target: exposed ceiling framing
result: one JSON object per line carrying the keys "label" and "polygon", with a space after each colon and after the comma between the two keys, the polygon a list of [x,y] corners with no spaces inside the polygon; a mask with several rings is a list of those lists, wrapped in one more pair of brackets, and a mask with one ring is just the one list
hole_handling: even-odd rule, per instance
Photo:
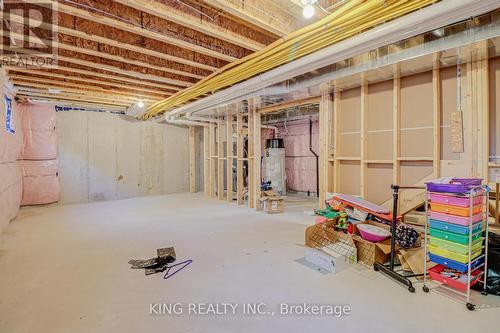
{"label": "exposed ceiling framing", "polygon": [[[278,38],[308,23],[303,21],[300,15],[301,8],[289,0],[113,0],[57,0],[57,42],[53,44],[57,54],[58,66],[54,68],[42,67],[29,67],[12,64],[5,66],[15,86],[19,88],[19,96],[51,100],[85,101],[90,104],[124,107],[140,99],[147,104],[160,100],[190,86],[230,62],[241,58],[268,45]],[[10,38],[3,38],[4,53],[14,53],[7,44],[13,40],[19,42],[26,40],[25,18],[15,13],[10,15],[9,25],[3,22],[2,35],[10,34]],[[51,25],[38,16],[32,16],[29,20],[40,38],[35,43],[46,43],[51,37]],[[16,54],[18,58],[31,56],[17,50]]]}

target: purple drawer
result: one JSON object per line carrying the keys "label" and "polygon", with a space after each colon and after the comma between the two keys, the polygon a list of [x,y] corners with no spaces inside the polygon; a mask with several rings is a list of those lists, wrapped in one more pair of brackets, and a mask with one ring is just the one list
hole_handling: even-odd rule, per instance
{"label": "purple drawer", "polygon": [[[447,214],[436,212],[431,211],[430,213],[431,219],[460,225],[467,226],[469,221],[469,217],[465,217]],[[476,223],[482,221],[483,217],[483,213],[478,213],[480,214],[477,214],[472,217],[473,223]]]}
{"label": "purple drawer", "polygon": [[453,178],[450,183],[440,183],[426,182],[428,192],[436,192],[457,193],[467,193],[473,188],[481,185],[482,178]]}
{"label": "purple drawer", "polygon": [[[436,203],[449,205],[453,206],[464,207],[469,207],[470,205],[470,199],[467,197],[461,197],[450,195],[443,194],[439,193],[430,193],[430,196],[431,202]],[[474,198],[473,199],[473,205],[475,206],[481,204],[483,200],[483,196],[478,196]]]}

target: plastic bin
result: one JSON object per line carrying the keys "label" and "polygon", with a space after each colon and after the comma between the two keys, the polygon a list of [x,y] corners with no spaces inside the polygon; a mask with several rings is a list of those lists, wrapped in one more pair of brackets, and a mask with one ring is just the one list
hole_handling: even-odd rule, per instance
{"label": "plastic bin", "polygon": [[[470,208],[468,207],[461,207],[443,204],[433,203],[431,202],[430,206],[432,211],[442,213],[460,216],[469,217],[470,215]],[[480,204],[473,207],[472,211],[472,215],[475,215],[481,213],[484,206]]]}
{"label": "plastic bin", "polygon": [[[451,223],[449,223],[431,219],[430,222],[430,227],[436,230],[440,230],[449,232],[462,235],[468,235],[469,233],[469,227],[467,226],[463,226]],[[473,225],[472,230],[473,235],[477,232],[482,230],[482,222],[478,222]]]}
{"label": "plastic bin", "polygon": [[482,179],[480,178],[453,178],[449,184],[445,184],[437,183],[430,182],[426,183],[428,192],[432,192],[456,193],[466,193],[470,191],[474,187],[481,185]]}
{"label": "plastic bin", "polygon": [[[469,235],[461,235],[445,231],[433,229],[434,228],[430,228],[430,236],[453,242],[462,244],[467,245],[469,244]],[[479,231],[473,234],[472,235],[472,240],[473,242],[480,238],[482,233],[483,232]]]}
{"label": "plastic bin", "polygon": [[[444,270],[445,271],[446,267],[442,265],[438,265],[434,267],[427,270],[428,271],[430,278],[460,291],[465,292],[467,289],[467,274],[462,272],[460,278],[454,278],[443,275]],[[471,272],[471,279],[470,286],[474,285],[478,281],[480,280],[480,276],[484,273],[480,269]]]}
{"label": "plastic bin", "polygon": [[[433,254],[440,256],[444,258],[450,259],[460,263],[467,263],[469,259],[469,256],[458,253],[451,251],[449,251],[445,249],[431,245],[428,246],[430,252]],[[481,249],[471,254],[471,260],[472,260],[478,257],[482,254],[482,249]]]}
{"label": "plastic bin", "polygon": [[[446,250],[455,252],[466,255],[469,253],[469,246],[445,240],[430,236],[430,244],[434,246],[439,247]],[[473,241],[471,249],[473,253],[476,251],[481,249],[482,245],[483,238],[481,237]]]}
{"label": "plastic bin", "polygon": [[[465,217],[436,212],[431,211],[430,214],[431,219],[446,222],[460,225],[464,226],[468,226],[469,222],[469,217]],[[472,218],[473,223],[481,222],[483,219],[484,215],[481,211],[481,213],[474,215]]]}
{"label": "plastic bin", "polygon": [[[443,265],[449,268],[451,268],[457,270],[461,272],[467,272],[468,268],[468,263],[462,263],[446,258],[440,256],[432,253],[429,253],[429,257],[432,262]],[[475,260],[471,262],[471,269],[474,269],[480,265],[484,262],[484,255],[482,255]]]}
{"label": "plastic bin", "polygon": [[[470,207],[470,197],[452,195],[443,193],[430,193],[430,199],[432,203],[442,204],[460,207]],[[473,198],[473,204],[474,206],[482,204],[483,200],[483,196],[478,196]]]}

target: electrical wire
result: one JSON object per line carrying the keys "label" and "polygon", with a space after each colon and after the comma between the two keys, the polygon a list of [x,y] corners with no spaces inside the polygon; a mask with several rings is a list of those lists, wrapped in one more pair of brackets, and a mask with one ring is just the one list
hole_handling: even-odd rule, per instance
{"label": "electrical wire", "polygon": [[379,25],[402,16],[440,0],[352,0],[339,7],[336,11],[324,18],[304,28],[298,30],[280,39],[261,50],[228,64],[190,87],[152,105],[141,118],[145,120],[178,107],[202,96],[213,93],[250,78],[344,40]]}

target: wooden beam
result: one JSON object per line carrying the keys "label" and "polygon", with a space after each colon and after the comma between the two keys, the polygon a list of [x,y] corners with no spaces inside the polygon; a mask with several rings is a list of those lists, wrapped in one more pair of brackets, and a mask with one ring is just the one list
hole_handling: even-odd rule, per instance
{"label": "wooden beam", "polygon": [[[83,82],[87,83],[91,83],[114,87],[140,91],[142,95],[146,92],[153,94],[157,94],[163,96],[171,96],[173,93],[168,93],[164,91],[156,89],[156,90],[140,87],[136,85],[131,86],[131,85],[122,84],[114,82],[104,81],[86,78],[79,76],[61,74],[39,70],[23,68],[17,68],[10,67],[9,72],[9,77],[17,76],[25,78],[30,80],[37,79],[43,80],[46,82],[52,81],[49,79],[64,79]],[[32,74],[47,77],[47,80],[38,78],[31,76],[22,75],[23,74]],[[21,73],[20,75],[16,74],[11,74],[11,72]]]}
{"label": "wooden beam", "polygon": [[228,202],[233,202],[233,160],[234,156],[233,147],[233,112],[228,106],[226,114],[227,119],[226,120],[226,149],[227,151],[226,156],[227,160],[226,165],[226,176],[227,192],[226,197]]}
{"label": "wooden beam", "polygon": [[[70,67],[59,65],[58,64],[57,68],[52,68],[62,71],[97,77],[107,79],[121,81],[141,85],[154,87],[160,89],[166,89],[173,90],[170,86],[166,86],[160,83],[139,80],[132,78],[104,73],[97,72]],[[28,72],[22,67],[6,66],[4,68],[15,71]]]}
{"label": "wooden beam", "polygon": [[333,191],[337,193],[340,192],[340,160],[337,160],[340,150],[339,151],[340,137],[340,123],[341,101],[341,93],[339,89],[335,86],[334,99],[334,118],[333,122],[334,140],[334,155],[335,159],[333,169]]}
{"label": "wooden beam", "polygon": [[321,96],[313,96],[315,97],[310,97],[303,99],[290,101],[264,107],[259,108],[258,107],[257,112],[261,114],[265,114],[275,112],[286,109],[305,105],[315,104],[319,104],[321,99]]}
{"label": "wooden beam", "polygon": [[[261,137],[261,114],[254,111],[253,124],[253,164],[254,165],[253,170],[254,174],[253,178],[254,184],[254,204],[256,210],[261,210],[260,200],[261,194],[261,182],[262,178],[261,161],[262,150]],[[253,97],[253,109],[256,110],[256,106],[260,105],[260,97]]]}
{"label": "wooden beam", "polygon": [[[266,2],[266,7],[261,5],[260,7],[256,0],[249,0],[244,2],[225,0],[203,0],[207,3],[214,7],[224,11],[243,20],[279,36],[285,36],[301,27],[297,23],[296,18],[283,12],[280,7],[273,6],[271,2]],[[275,7],[270,9],[269,6]]]}
{"label": "wooden beam", "polygon": [[224,200],[224,143],[224,126],[222,120],[217,124],[217,134],[218,138],[217,143],[218,168],[217,185],[217,192],[219,200]]}
{"label": "wooden beam", "polygon": [[243,193],[244,188],[243,165],[244,161],[243,160],[243,141],[244,137],[243,128],[243,115],[242,104],[238,102],[237,107],[237,116],[236,120],[237,124],[236,123],[237,129],[236,127],[237,137],[237,178],[237,204],[241,206],[244,202]]}
{"label": "wooden beam", "polygon": [[255,181],[254,165],[255,165],[253,160],[255,156],[254,153],[254,118],[256,114],[255,105],[253,99],[247,99],[248,107],[248,121],[247,119],[248,127],[248,174],[248,208],[255,208]]}
{"label": "wooden beam", "polygon": [[203,130],[203,153],[204,151],[203,160],[203,165],[204,187],[204,193],[205,197],[209,197],[210,195],[210,160],[211,160],[210,156],[209,133],[209,127],[204,125]]}
{"label": "wooden beam", "polygon": [[124,100],[137,101],[140,99],[144,101],[153,103],[161,99],[158,97],[153,99],[145,96],[138,96],[129,94],[125,94],[104,89],[100,90],[92,89],[92,86],[79,85],[75,87],[67,86],[62,86],[55,84],[45,84],[27,81],[23,79],[10,78],[13,83],[17,86],[29,87],[36,88],[55,89],[59,90],[79,94],[77,93],[83,94],[90,95],[98,97],[105,97],[114,96],[117,98],[123,98]]}
{"label": "wooden beam", "polygon": [[262,49],[265,45],[244,36],[235,33],[221,26],[188,14],[179,10],[174,7],[169,6],[157,1],[143,0],[115,0],[119,3],[167,20],[183,26],[241,47],[255,51]]}
{"label": "wooden beam", "polygon": [[[80,53],[101,58],[141,67],[154,69],[165,73],[200,79],[204,78],[204,76],[183,72],[176,70],[171,70],[170,68],[163,66],[159,66],[141,61],[130,59],[120,56],[113,55],[107,52],[97,51],[88,48],[84,48],[61,42],[53,43],[53,47],[59,49]],[[28,39],[29,36],[13,32],[9,32],[9,37],[24,40],[29,40],[31,43],[31,39]],[[176,84],[183,85],[187,84],[192,86],[192,82],[180,79],[181,80],[172,80],[172,84]],[[37,42],[41,45],[49,45],[51,41],[39,38]],[[65,56],[58,55],[58,59],[60,59]],[[178,84],[182,82],[185,82],[185,84]],[[3,31],[4,35],[7,31]]]}
{"label": "wooden beam", "polygon": [[367,170],[368,166],[365,162],[368,157],[367,150],[367,137],[368,133],[367,131],[368,123],[367,125],[368,111],[368,84],[364,77],[362,78],[361,93],[361,102],[360,119],[361,123],[360,132],[360,192],[361,196],[365,199],[367,198]]}
{"label": "wooden beam", "polygon": [[[175,62],[193,67],[211,71],[217,70],[218,68],[195,61],[170,55],[143,47],[132,44],[125,43],[104,37],[87,33],[73,29],[68,28],[61,26],[57,26],[57,32],[59,33],[92,41],[109,45],[115,47],[159,58],[165,60]],[[52,24],[43,22],[30,17],[30,23],[42,29],[49,30],[51,31],[53,28]],[[26,22],[21,15],[10,14],[8,19],[12,22],[23,24]],[[188,76],[185,71],[179,71],[178,75],[184,75]],[[174,70],[171,70],[174,74]]]}
{"label": "wooden beam", "polygon": [[210,197],[215,197],[215,180],[216,164],[216,160],[211,156],[215,155],[216,146],[215,141],[215,130],[216,126],[214,123],[210,123],[209,126],[209,144],[210,156],[209,154],[210,162],[210,168],[209,187]]}
{"label": "wooden beam", "polygon": [[120,102],[115,102],[107,100],[104,100],[96,98],[86,97],[84,98],[80,95],[76,96],[70,95],[57,95],[40,92],[36,92],[30,91],[25,92],[21,91],[16,94],[16,96],[30,98],[39,98],[57,100],[61,100],[77,102],[90,103],[95,103],[103,105],[113,106],[117,106],[125,108],[129,106],[129,104],[125,104]]}
{"label": "wooden beam", "polygon": [[86,101],[90,99],[101,102],[106,103],[124,106],[130,106],[134,101],[122,98],[118,96],[110,96],[108,97],[98,96],[91,94],[81,93],[67,92],[61,91],[61,93],[51,93],[46,89],[16,86],[18,94],[30,95],[39,97],[42,96],[46,97],[49,96],[59,98],[67,97],[73,100],[77,100]]}
{"label": "wooden beam", "polygon": [[393,178],[392,180],[393,184],[400,184],[401,176],[400,166],[401,142],[401,86],[400,71],[399,64],[394,66],[393,91],[393,155]]}
{"label": "wooden beam", "polygon": [[320,85],[321,96],[319,106],[319,185],[319,206],[322,210],[326,207],[325,202],[326,193],[328,190],[328,184],[330,183],[329,174],[329,149],[330,141],[329,139],[331,131],[330,124],[330,119],[332,114],[333,104],[330,84],[329,82]]}
{"label": "wooden beam", "polygon": [[183,49],[188,50],[215,58],[230,62],[237,60],[238,58],[198,45],[151,30],[123,22],[118,20],[85,10],[63,4],[59,2],[57,7],[57,11],[88,20],[114,28],[115,28],[159,41],[165,43],[177,46]]}
{"label": "wooden beam", "polygon": [[87,101],[86,102],[66,100],[49,97],[45,97],[33,98],[32,96],[22,95],[16,95],[27,99],[36,103],[38,102],[42,103],[43,102],[51,102],[56,104],[60,106],[70,106],[79,107],[96,108],[108,111],[117,112],[124,112],[126,109],[126,107],[122,106],[103,104],[99,102]]}
{"label": "wooden beam", "polygon": [[433,174],[435,178],[439,177],[441,173],[441,121],[442,105],[441,98],[442,100],[441,91],[442,91],[441,86],[440,63],[439,58],[441,54],[437,53],[434,56],[434,61],[432,74],[433,76],[432,83],[433,81]]}
{"label": "wooden beam", "polygon": [[189,184],[190,192],[195,194],[196,190],[196,130],[195,126],[189,126],[188,133],[188,138],[189,160]]}

